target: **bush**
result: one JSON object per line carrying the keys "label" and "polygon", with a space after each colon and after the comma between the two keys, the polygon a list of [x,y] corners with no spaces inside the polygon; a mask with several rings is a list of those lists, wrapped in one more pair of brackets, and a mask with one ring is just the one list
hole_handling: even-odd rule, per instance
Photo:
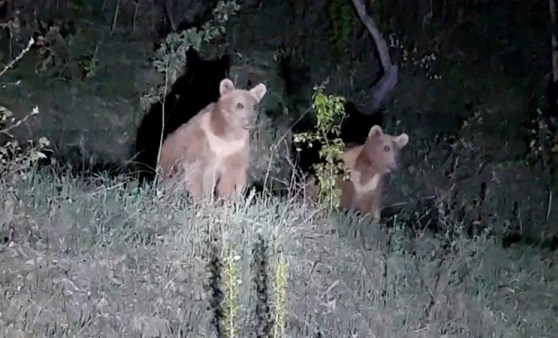
{"label": "bush", "polygon": [[315,170],[319,188],[318,202],[324,206],[328,211],[338,207],[340,198],[340,191],[336,186],[336,180],[340,175],[345,176],[346,172],[341,159],[344,149],[344,143],[340,137],[341,129],[341,124],[345,116],[344,107],[345,100],[342,96],[328,95],[324,94],[324,86],[315,86],[312,98],[312,111],[316,121],[316,131],[300,133],[294,135],[294,139],[295,143],[306,143],[309,148],[313,147],[317,143],[321,146],[319,153],[320,160],[323,161],[312,166]]}
{"label": "bush", "polygon": [[[3,179],[18,179],[20,178],[25,180],[30,169],[34,167],[40,159],[47,158],[43,152],[49,145],[49,140],[45,137],[40,137],[37,145],[34,144],[33,140],[28,140],[26,144],[22,145],[17,141],[11,133],[11,131],[25,123],[31,118],[39,114],[39,108],[34,106],[33,110],[22,119],[15,119],[13,112],[4,106],[0,106],[0,135],[9,139],[0,146],[0,177]],[[16,58],[6,65],[0,73],[0,78],[25,55],[36,42],[31,38],[28,44],[20,53]]]}

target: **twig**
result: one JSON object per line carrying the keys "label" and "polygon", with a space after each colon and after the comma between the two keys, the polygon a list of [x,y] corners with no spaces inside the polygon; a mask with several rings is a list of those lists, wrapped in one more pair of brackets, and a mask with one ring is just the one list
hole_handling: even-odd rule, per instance
{"label": "twig", "polygon": [[113,16],[113,21],[111,29],[111,34],[113,34],[115,29],[116,24],[119,12],[120,6],[120,0],[117,0],[114,17]]}
{"label": "twig", "polygon": [[27,114],[24,118],[19,120],[15,123],[14,123],[9,126],[2,129],[0,129],[0,134],[2,134],[6,135],[10,137],[14,137],[8,132],[11,130],[18,127],[19,126],[27,121],[30,117],[38,114],[39,112],[38,107],[34,107],[31,113]]}
{"label": "twig", "polygon": [[[407,201],[405,202],[400,202],[394,203],[390,205],[386,205],[385,208],[392,208],[405,206],[410,204],[412,203]],[[436,199],[436,196],[434,195],[430,196],[424,197],[421,198],[418,198],[419,201],[423,201],[432,200]]]}
{"label": "twig", "polygon": [[134,13],[132,19],[132,34],[136,33],[135,32],[136,26],[136,22],[138,11],[139,5],[140,5],[138,0],[136,0],[134,3],[135,8],[134,9]]}
{"label": "twig", "polygon": [[157,157],[155,169],[155,182],[158,182],[160,178],[159,175],[160,164],[162,148],[164,140],[165,134],[164,136],[165,124],[165,117],[166,111],[165,106],[166,102],[166,98],[168,90],[168,67],[166,72],[165,70],[165,77],[164,94],[162,102],[161,126],[161,132],[159,141]]}
{"label": "twig", "polygon": [[306,116],[310,111],[310,109],[307,109],[298,119],[291,124],[283,134],[275,143],[270,146],[270,158],[266,172],[266,173],[263,184],[264,190],[267,185],[271,169],[271,168],[273,157],[277,148],[281,142],[285,140],[290,131],[291,132],[292,132],[292,128]]}
{"label": "twig", "polygon": [[2,77],[10,68],[14,66],[14,64],[20,60],[31,48],[35,43],[35,40],[31,37],[26,48],[23,49],[18,56],[8,63],[0,72],[0,77]]}
{"label": "twig", "polygon": [[550,216],[550,214],[552,207],[552,199],[553,201],[552,189],[551,189],[547,187],[548,198],[547,203],[546,221],[548,221]]}
{"label": "twig", "polygon": [[165,2],[164,10],[165,14],[167,17],[169,21],[172,31],[176,31],[177,27],[173,16],[172,13],[172,8],[169,7],[171,6],[170,1],[168,1]]}

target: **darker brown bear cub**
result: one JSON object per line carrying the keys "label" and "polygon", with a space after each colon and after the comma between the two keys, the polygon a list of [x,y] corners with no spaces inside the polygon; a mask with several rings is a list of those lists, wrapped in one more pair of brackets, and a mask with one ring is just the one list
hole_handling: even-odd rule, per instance
{"label": "darker brown bear cub", "polygon": [[[345,167],[349,173],[349,179],[345,180],[341,176],[336,178],[336,185],[341,191],[340,207],[346,210],[358,211],[363,215],[371,215],[374,222],[379,222],[380,218],[383,176],[398,169],[397,158],[401,149],[406,146],[410,137],[405,133],[395,136],[384,133],[379,125],[373,125],[364,144],[360,145],[346,145],[342,158]],[[314,176],[312,175],[307,178],[306,188],[308,192],[308,197],[315,198],[318,192]]]}
{"label": "darker brown bear cub", "polygon": [[188,191],[195,202],[212,197],[216,186],[218,197],[228,199],[241,193],[246,186],[248,165],[250,161],[250,130],[254,128],[259,103],[265,94],[267,89],[265,85],[261,83],[249,90],[237,89],[230,79],[223,79],[219,86],[220,97],[217,102],[210,104],[199,112],[196,116],[169,135],[163,144],[161,152],[161,163],[162,177],[164,181],[180,185]]}
{"label": "darker brown bear cub", "polygon": [[355,210],[360,211],[363,215],[370,214],[375,222],[379,222],[380,218],[383,176],[394,171],[398,168],[397,158],[400,150],[408,144],[409,136],[405,133],[395,136],[383,133],[381,126],[375,125],[370,130],[367,139],[364,144],[347,150],[343,153],[343,161],[345,165],[349,170],[350,180],[337,179],[341,186],[342,194],[340,204],[342,208],[349,210]]}

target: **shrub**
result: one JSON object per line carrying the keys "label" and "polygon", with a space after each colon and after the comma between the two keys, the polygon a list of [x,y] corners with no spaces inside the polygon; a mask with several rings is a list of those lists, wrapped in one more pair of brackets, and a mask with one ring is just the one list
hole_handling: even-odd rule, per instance
{"label": "shrub", "polygon": [[[49,140],[45,137],[41,137],[37,145],[31,140],[27,140],[27,144],[21,146],[11,133],[12,130],[27,122],[30,118],[39,114],[39,109],[35,106],[32,111],[21,119],[16,119],[11,110],[4,106],[0,106],[0,136],[9,138],[8,140],[0,146],[0,176],[4,179],[10,178],[11,179],[17,178],[26,179],[29,169],[33,168],[40,159],[47,158],[43,152],[49,145]],[[2,76],[22,58],[36,42],[32,37],[25,48],[10,62],[4,67],[0,73],[0,77]]]}
{"label": "shrub", "polygon": [[340,191],[336,186],[336,178],[340,175],[345,175],[345,169],[341,161],[341,157],[344,149],[344,143],[340,137],[341,131],[341,124],[345,116],[344,106],[345,100],[342,96],[328,95],[324,94],[324,86],[314,86],[314,92],[312,96],[312,108],[313,114],[316,119],[316,131],[299,133],[294,135],[294,139],[295,143],[307,143],[308,147],[313,147],[314,143],[318,143],[322,145],[319,151],[320,162],[313,165],[318,180],[319,188],[318,200],[328,211],[338,207],[340,195]]}

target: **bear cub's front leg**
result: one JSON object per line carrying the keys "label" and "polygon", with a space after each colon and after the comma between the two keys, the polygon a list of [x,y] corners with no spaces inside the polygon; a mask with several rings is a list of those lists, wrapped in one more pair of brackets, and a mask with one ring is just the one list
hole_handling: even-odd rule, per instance
{"label": "bear cub's front leg", "polygon": [[227,159],[221,171],[221,175],[220,180],[217,186],[217,191],[219,198],[230,199],[234,197],[239,197],[242,193],[246,185],[247,179],[247,171],[248,167],[246,164],[249,160],[244,152],[243,153],[232,156]]}

